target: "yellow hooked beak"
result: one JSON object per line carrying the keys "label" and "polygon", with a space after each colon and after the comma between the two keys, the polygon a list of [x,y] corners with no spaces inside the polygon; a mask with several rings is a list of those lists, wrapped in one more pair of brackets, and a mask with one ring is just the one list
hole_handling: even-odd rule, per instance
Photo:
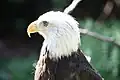
{"label": "yellow hooked beak", "polygon": [[35,22],[33,22],[28,26],[27,31],[27,33],[29,37],[31,37],[30,34],[33,33],[39,32],[38,31],[37,27],[35,23]]}

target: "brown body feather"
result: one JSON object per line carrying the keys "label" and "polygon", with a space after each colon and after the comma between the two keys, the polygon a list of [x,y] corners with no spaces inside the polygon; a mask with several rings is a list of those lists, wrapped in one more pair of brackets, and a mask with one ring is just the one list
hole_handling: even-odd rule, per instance
{"label": "brown body feather", "polygon": [[[62,57],[61,59],[55,60],[51,60],[48,56],[43,59],[42,64],[38,61],[37,66],[41,66],[41,67],[36,69],[35,74],[35,80],[102,80],[102,78],[99,73],[96,73],[98,72],[94,69],[93,68],[87,60],[82,52],[78,49],[78,51],[76,52],[72,52],[72,55],[68,57]],[[46,51],[46,54],[49,54],[49,51]]]}

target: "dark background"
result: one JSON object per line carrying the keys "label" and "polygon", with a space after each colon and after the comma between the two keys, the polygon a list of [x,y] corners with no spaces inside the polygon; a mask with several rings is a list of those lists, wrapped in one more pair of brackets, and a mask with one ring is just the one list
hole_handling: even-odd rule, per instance
{"label": "dark background", "polygon": [[[27,28],[30,23],[35,20],[42,14],[48,11],[53,10],[58,10],[62,11],[73,1],[71,0],[2,0],[0,4],[1,5],[1,9],[0,11],[1,15],[0,22],[0,80],[33,80],[34,70],[33,64],[36,62],[39,56],[40,49],[42,45],[43,39],[44,41],[43,37],[37,34],[32,34],[32,38],[29,38],[26,31]],[[111,37],[117,41],[119,42],[120,40],[120,20],[119,22],[120,16],[120,1],[118,0],[82,0],[73,11],[71,15],[77,19],[82,27],[90,30],[100,34],[104,36]],[[119,80],[120,78],[120,48],[115,46],[114,45],[110,43],[97,40],[89,36],[81,36],[81,43],[82,43],[81,47],[86,54],[92,57],[92,62],[91,62],[95,67],[101,74],[105,79],[106,80]]]}

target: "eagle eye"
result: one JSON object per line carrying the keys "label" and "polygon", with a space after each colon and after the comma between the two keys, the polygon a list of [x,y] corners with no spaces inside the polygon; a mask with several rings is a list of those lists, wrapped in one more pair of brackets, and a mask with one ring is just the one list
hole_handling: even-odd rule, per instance
{"label": "eagle eye", "polygon": [[48,26],[48,22],[47,21],[43,21],[43,24],[46,28]]}

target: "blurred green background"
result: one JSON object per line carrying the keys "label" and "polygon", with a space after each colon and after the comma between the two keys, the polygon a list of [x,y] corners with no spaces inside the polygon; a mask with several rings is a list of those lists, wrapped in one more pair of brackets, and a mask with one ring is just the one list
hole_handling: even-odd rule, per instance
{"label": "blurred green background", "polygon": [[[33,80],[34,74],[34,70],[35,70],[34,66],[39,56],[40,49],[42,45],[43,40],[45,40],[41,36],[36,33],[37,34],[32,34],[32,38],[28,38],[26,31],[28,24],[36,19],[42,14],[45,12],[52,10],[59,10],[61,11],[73,1],[71,0],[21,0],[4,0],[1,4],[2,11],[1,20],[0,25],[1,23],[0,30],[0,80]],[[115,40],[120,44],[120,4],[119,0],[83,0],[83,1],[79,3],[75,9],[71,14],[73,16],[77,19],[80,24],[80,27],[83,28],[87,29],[90,31],[95,32],[105,37],[109,37]],[[98,70],[104,79],[105,80],[120,80],[120,47],[113,44],[109,42],[105,42],[92,37],[87,35],[81,35],[81,47],[84,53],[88,55],[92,58],[91,64]]]}

